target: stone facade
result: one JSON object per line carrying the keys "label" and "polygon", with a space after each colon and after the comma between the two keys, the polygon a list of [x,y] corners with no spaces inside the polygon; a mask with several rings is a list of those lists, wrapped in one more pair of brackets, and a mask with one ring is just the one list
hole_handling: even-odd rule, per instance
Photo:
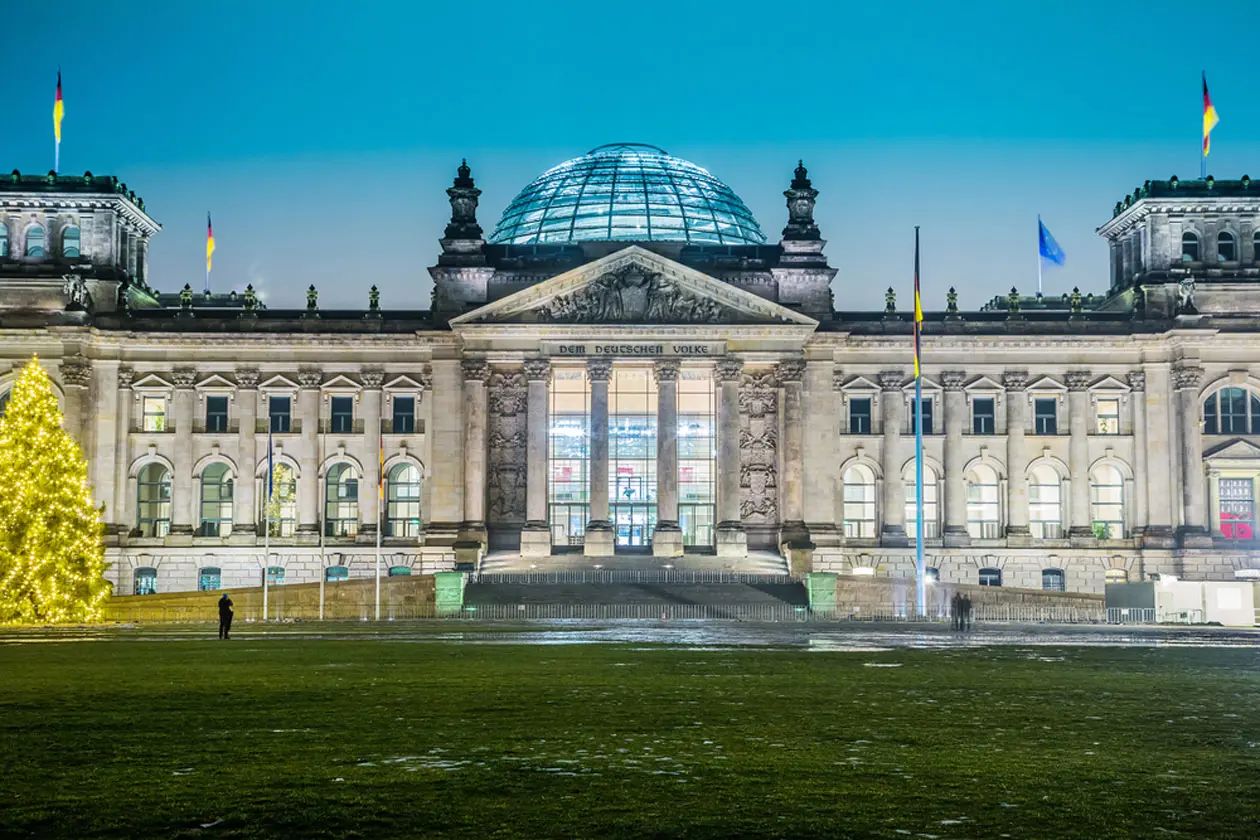
{"label": "stone facade", "polygon": [[[487,244],[476,218],[478,191],[465,165],[454,181],[432,312],[268,310],[250,296],[154,292],[143,275],[148,237],[158,230],[139,201],[107,179],[0,182],[0,219],[6,220],[10,257],[0,259],[0,401],[25,359],[37,352],[55,377],[69,429],[83,445],[96,498],[103,506],[112,576],[120,592],[193,590],[211,569],[219,586],[257,586],[265,567],[281,568],[285,583],[374,575],[378,535],[386,568],[427,573],[480,562],[488,551],[518,552],[543,568],[552,552],[580,550],[593,559],[650,544],[649,565],[696,550],[736,559],[758,550],[792,557],[792,569],[910,578],[914,575],[915,485],[910,313],[836,312],[813,207],[817,195],[802,165],[786,193],[789,221],[776,245],[697,246],[668,242],[589,242],[555,247]],[[1260,568],[1253,531],[1260,470],[1260,270],[1256,248],[1260,192],[1242,182],[1152,183],[1124,201],[1100,232],[1113,244],[1113,271],[1108,293],[1057,302],[1011,296],[978,311],[927,312],[923,330],[925,553],[939,580],[1099,593],[1106,581],[1149,577],[1226,578]],[[623,429],[624,370],[653,395],[641,428],[652,429],[651,480],[640,496]],[[11,256],[31,214],[46,221],[52,243],[77,219],[81,258]],[[266,507],[269,465],[291,471],[295,499]],[[711,432],[711,485],[695,444],[682,425]],[[560,424],[562,397],[584,407],[571,425]],[[564,435],[580,437],[571,463],[557,461]],[[688,397],[711,407],[697,416],[681,413]]]}

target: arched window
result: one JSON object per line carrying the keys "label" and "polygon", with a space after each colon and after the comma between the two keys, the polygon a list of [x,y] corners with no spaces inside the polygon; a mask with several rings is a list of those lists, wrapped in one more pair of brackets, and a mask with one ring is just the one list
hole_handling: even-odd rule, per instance
{"label": "arched window", "polygon": [[169,532],[171,509],[171,476],[169,470],[160,463],[154,462],[146,465],[139,471],[137,489],[137,528],[141,537],[165,537]]}
{"label": "arched window", "polygon": [[155,568],[151,567],[137,567],[134,571],[134,587],[133,591],[135,595],[151,595],[157,593],[157,573]]}
{"label": "arched window", "polygon": [[875,538],[875,478],[873,473],[868,467],[858,464],[849,468],[843,475],[844,497],[843,519],[845,536],[856,538]]}
{"label": "arched window", "polygon": [[392,468],[388,474],[387,493],[386,529],[384,535],[390,537],[418,537],[421,531],[420,506],[420,470],[412,464],[402,463]]}
{"label": "arched window", "polygon": [[413,573],[411,567],[407,566],[391,566],[388,571],[388,577],[403,576],[409,576]]}
{"label": "arched window", "polygon": [[26,239],[26,255],[29,257],[41,257],[45,256],[45,228],[39,225],[35,225],[28,229]]}
{"label": "arched window", "polygon": [[1237,247],[1235,238],[1232,233],[1223,231],[1218,234],[1217,241],[1217,256],[1218,262],[1232,262],[1237,261]]}
{"label": "arched window", "polygon": [[270,535],[276,537],[291,537],[295,534],[296,518],[296,479],[292,468],[285,463],[273,466],[270,499],[266,498],[265,477],[263,490],[264,518],[268,519]]}
{"label": "arched window", "polygon": [[1128,579],[1128,574],[1126,569],[1113,568],[1105,570],[1105,584],[1111,584],[1126,583]]}
{"label": "arched window", "polygon": [[4,224],[0,224],[0,258],[9,257],[8,229],[7,225]]}
{"label": "arched window", "polygon": [[1200,259],[1199,239],[1197,235],[1190,232],[1185,232],[1182,237],[1182,262],[1198,262]]}
{"label": "arched window", "polygon": [[326,536],[339,537],[352,537],[357,534],[358,520],[358,474],[350,464],[341,463],[335,465],[328,470],[326,481],[325,531]]}
{"label": "arched window", "polygon": [[63,231],[62,238],[62,255],[67,258],[79,258],[81,255],[81,232],[79,227],[75,226],[70,226]]}
{"label": "arched window", "polygon": [[1210,435],[1223,434],[1260,434],[1260,398],[1241,388],[1229,387],[1211,395],[1204,401],[1204,434]]}
{"label": "arched window", "polygon": [[[931,466],[924,464],[923,471],[923,491],[924,537],[928,539],[939,537],[938,498],[937,476]],[[906,494],[905,517],[905,527],[907,535],[912,539],[916,538],[917,496],[915,466],[911,463],[902,475]]]}
{"label": "arched window", "polygon": [[11,391],[7,391],[0,395],[0,418],[4,418],[10,398]]}
{"label": "arched window", "polygon": [[1063,569],[1057,568],[1047,568],[1042,570],[1042,589],[1048,591],[1053,591],[1062,592],[1066,591],[1065,573]]}
{"label": "arched window", "polygon": [[965,474],[967,489],[967,526],[970,536],[974,539],[997,539],[1001,537],[1000,490],[998,475],[992,467],[984,464],[978,464]]}
{"label": "arched window", "polygon": [[1032,469],[1028,485],[1030,524],[1031,536],[1041,539],[1059,539],[1063,537],[1062,513],[1062,486],[1059,474],[1051,465],[1042,463]]}
{"label": "arched window", "polygon": [[221,569],[218,567],[204,567],[199,570],[198,581],[198,591],[213,591],[221,589]]}
{"label": "arched window", "polygon": [[199,536],[228,536],[232,529],[233,503],[233,480],[228,464],[217,463],[204,468],[201,478],[201,496]]}
{"label": "arched window", "polygon": [[992,567],[986,567],[979,570],[978,580],[980,586],[987,586],[1000,587],[1002,584],[1002,574],[1001,569]]}
{"label": "arched window", "polygon": [[325,581],[332,582],[343,581],[348,579],[348,568],[344,566],[332,566],[325,569]]}
{"label": "arched window", "polygon": [[1091,511],[1094,534],[1100,539],[1124,539],[1124,483],[1122,474],[1115,466],[1104,464],[1095,468],[1090,475],[1090,487]]}

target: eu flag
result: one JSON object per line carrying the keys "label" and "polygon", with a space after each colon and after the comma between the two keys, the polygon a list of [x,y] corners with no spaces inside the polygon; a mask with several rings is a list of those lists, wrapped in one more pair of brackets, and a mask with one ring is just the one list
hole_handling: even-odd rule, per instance
{"label": "eu flag", "polygon": [[1040,257],[1057,265],[1063,265],[1065,261],[1065,254],[1050,232],[1038,216],[1039,232],[1039,251]]}

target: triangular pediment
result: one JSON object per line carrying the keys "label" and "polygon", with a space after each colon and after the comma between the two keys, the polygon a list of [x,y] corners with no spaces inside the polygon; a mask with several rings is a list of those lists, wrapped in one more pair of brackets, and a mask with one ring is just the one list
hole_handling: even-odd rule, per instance
{"label": "triangular pediment", "polygon": [[136,380],[131,386],[132,390],[170,390],[174,388],[173,383],[154,373],[149,373]]}
{"label": "triangular pediment", "polygon": [[345,375],[339,374],[320,386],[322,391],[360,391],[362,386]]}
{"label": "triangular pediment", "polygon": [[862,375],[856,375],[842,386],[841,390],[847,392],[879,392],[881,389],[878,383]]}
{"label": "triangular pediment", "polygon": [[268,391],[296,391],[300,388],[298,384],[284,375],[277,374],[269,378],[259,385],[259,390]]}
{"label": "triangular pediment", "polygon": [[1128,384],[1108,374],[1098,381],[1090,385],[1090,390],[1095,391],[1104,391],[1127,392],[1131,390]]}
{"label": "triangular pediment", "polygon": [[213,391],[217,390],[228,391],[234,391],[236,386],[233,382],[218,374],[213,374],[196,384],[196,389],[200,391]]}
{"label": "triangular pediment", "polygon": [[1254,461],[1260,458],[1260,448],[1245,439],[1236,439],[1219,445],[1207,451],[1204,456],[1210,460],[1239,460]]}
{"label": "triangular pediment", "polygon": [[421,391],[425,390],[425,386],[420,382],[405,374],[397,376],[384,384],[383,388],[387,390],[408,391]]}
{"label": "triangular pediment", "polygon": [[964,389],[969,392],[988,392],[1003,391],[1004,388],[1002,384],[987,376],[981,375],[967,384]]}
{"label": "triangular pediment", "polygon": [[452,327],[493,323],[633,325],[771,324],[816,327],[818,321],[638,246],[633,245],[452,319]]}
{"label": "triangular pediment", "polygon": [[[921,385],[923,391],[938,391],[943,390],[941,386],[934,378],[927,375],[923,375]],[[913,393],[915,389],[915,380],[912,376],[909,381],[901,387],[904,393]]]}
{"label": "triangular pediment", "polygon": [[1032,391],[1044,391],[1067,392],[1067,387],[1061,383],[1049,376],[1042,376],[1027,384],[1027,390]]}

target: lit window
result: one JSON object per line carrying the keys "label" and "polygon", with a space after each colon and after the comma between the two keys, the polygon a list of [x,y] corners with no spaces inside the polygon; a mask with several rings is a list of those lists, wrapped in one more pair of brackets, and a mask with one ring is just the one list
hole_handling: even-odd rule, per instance
{"label": "lit window", "polygon": [[980,435],[991,435],[995,433],[995,398],[975,398],[972,403],[973,427],[973,434]]}
{"label": "lit window", "polygon": [[[925,539],[933,539],[939,536],[938,504],[937,493],[937,477],[931,466],[924,464],[923,471],[923,495],[924,535]],[[903,484],[906,491],[905,524],[906,533],[913,541],[917,536],[917,503],[916,470],[914,464],[910,464],[903,475]]]}
{"label": "lit window", "polygon": [[1028,486],[1031,536],[1041,539],[1059,539],[1063,537],[1061,497],[1061,480],[1059,474],[1048,464],[1042,463],[1032,469]]}
{"label": "lit window", "polygon": [[1111,465],[1103,464],[1096,468],[1090,475],[1091,510],[1094,535],[1100,539],[1122,539],[1124,535],[1124,495],[1123,476],[1117,468]]}
{"label": "lit window", "polygon": [[62,253],[65,258],[79,258],[81,255],[81,235],[80,228],[76,226],[71,226],[64,230],[62,236]]}
{"label": "lit window", "polygon": [[0,258],[8,257],[9,255],[8,230],[7,225],[0,224]]}
{"label": "lit window", "polygon": [[1120,400],[1116,398],[1097,399],[1096,408],[1096,425],[1098,434],[1107,435],[1118,435],[1120,431],[1119,415],[1120,411]]}
{"label": "lit window", "polygon": [[554,369],[550,397],[548,454],[548,511],[552,543],[559,546],[582,545],[589,515],[590,425],[590,398],[589,381],[585,369],[558,367]]}
{"label": "lit window", "polygon": [[859,464],[848,469],[843,476],[844,498],[844,536],[855,538],[875,538],[875,498],[876,488],[874,475],[870,468]]}
{"label": "lit window", "polygon": [[205,424],[207,433],[224,433],[228,431],[228,396],[207,396],[206,401],[206,415]]}
{"label": "lit window", "polygon": [[330,430],[334,433],[351,433],[353,429],[353,397],[331,397],[331,421]]}
{"label": "lit window", "polygon": [[409,434],[415,432],[415,397],[394,397],[393,402],[393,417],[392,432],[396,434]]}
{"label": "lit window", "polygon": [[135,595],[151,595],[157,593],[157,573],[155,568],[151,567],[137,567],[134,571],[134,587],[133,591]]}
{"label": "lit window", "polygon": [[1117,584],[1126,583],[1128,579],[1128,574],[1126,569],[1111,568],[1106,570],[1104,580],[1105,584]]}
{"label": "lit window", "polygon": [[967,498],[967,529],[972,539],[997,539],[1001,537],[1000,504],[999,500],[1000,490],[997,472],[986,464],[978,464],[965,474]]}
{"label": "lit window", "polygon": [[1220,477],[1218,482],[1220,534],[1229,539],[1248,541],[1254,540],[1255,516],[1255,500],[1254,479],[1250,477]]}
{"label": "lit window", "polygon": [[1057,400],[1053,398],[1034,400],[1034,435],[1057,435]]}
{"label": "lit window", "polygon": [[714,545],[716,520],[716,458],[717,454],[716,421],[716,385],[711,371],[684,369],[679,372],[677,388],[678,425],[677,438],[679,521],[685,547],[710,547]]}
{"label": "lit window", "polygon": [[144,466],[139,472],[137,482],[137,528],[141,537],[165,537],[169,532],[171,509],[171,478],[169,470],[160,463],[151,463]]}
{"label": "lit window", "polygon": [[410,576],[412,573],[412,568],[408,566],[391,566],[388,571],[388,577],[395,577]]}
{"label": "lit window", "polygon": [[201,502],[199,532],[199,536],[228,536],[232,529],[233,501],[233,479],[227,464],[217,463],[203,469],[201,480]]}
{"label": "lit window", "polygon": [[1002,573],[1000,569],[996,568],[981,568],[979,571],[979,586],[1001,587],[1002,583]]}
{"label": "lit window", "polygon": [[270,396],[268,403],[269,407],[270,429],[271,433],[288,433],[291,429],[291,397]]}
{"label": "lit window", "polygon": [[325,536],[336,537],[351,537],[357,535],[358,519],[358,474],[350,464],[341,463],[329,468],[326,481]]}
{"label": "lit window", "polygon": [[[922,401],[922,407],[923,435],[931,435],[933,432],[933,400],[928,397],[924,397]],[[919,414],[917,410],[916,400],[913,397],[910,402],[910,418],[909,427],[912,434],[916,432],[917,428],[917,421]]]}
{"label": "lit window", "polygon": [[29,257],[41,257],[45,256],[45,230],[42,226],[36,225],[27,230],[26,245],[26,255]]}
{"label": "lit window", "polygon": [[872,423],[872,400],[868,398],[854,398],[849,400],[849,433],[856,435],[867,435],[871,433]]}
{"label": "lit window", "polygon": [[296,479],[292,468],[286,464],[275,464],[272,469],[271,494],[268,500],[265,483],[263,490],[263,513],[268,522],[270,535],[274,537],[292,537],[295,531],[296,519]]}
{"label": "lit window", "polygon": [[166,398],[161,396],[151,397],[146,395],[142,400],[142,429],[146,432],[162,432],[166,430]]}
{"label": "lit window", "polygon": [[335,582],[347,580],[349,576],[347,567],[341,566],[333,566],[325,569],[325,580],[328,582]]}
{"label": "lit window", "polygon": [[1182,239],[1182,261],[1187,262],[1198,262],[1200,258],[1199,245],[1199,239],[1197,235],[1193,233],[1188,232],[1183,234]]}
{"label": "lit window", "polygon": [[198,581],[198,591],[213,591],[221,589],[221,569],[217,567],[204,567],[199,570]]}
{"label": "lit window", "polygon": [[1235,238],[1231,233],[1222,231],[1218,234],[1217,241],[1217,256],[1218,262],[1233,262],[1237,260],[1237,251]]}
{"label": "lit window", "polygon": [[387,483],[387,504],[385,537],[418,537],[421,531],[420,508],[421,477],[418,468],[411,464],[403,463],[393,467],[389,473]]}
{"label": "lit window", "polygon": [[1260,434],[1260,398],[1241,388],[1225,388],[1207,398],[1204,403],[1204,433],[1208,435],[1225,434]]}
{"label": "lit window", "polygon": [[1042,589],[1048,591],[1053,591],[1062,592],[1066,591],[1066,586],[1065,573],[1063,569],[1055,568],[1048,568],[1042,570]]}

